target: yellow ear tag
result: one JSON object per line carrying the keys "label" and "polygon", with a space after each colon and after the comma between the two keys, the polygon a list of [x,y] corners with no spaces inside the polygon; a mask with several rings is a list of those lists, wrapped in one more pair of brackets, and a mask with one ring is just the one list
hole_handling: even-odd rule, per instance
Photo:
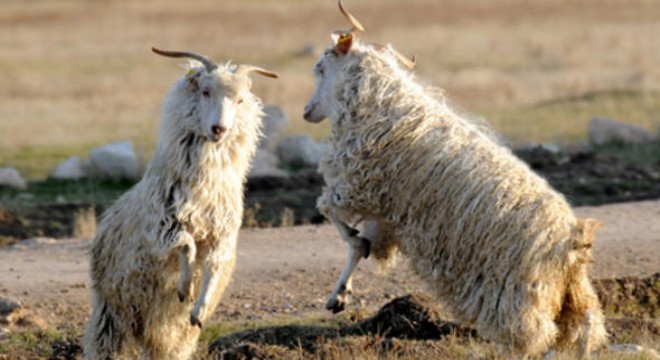
{"label": "yellow ear tag", "polygon": [[352,41],[352,34],[342,34],[339,38],[337,42],[340,44],[344,44],[347,42]]}

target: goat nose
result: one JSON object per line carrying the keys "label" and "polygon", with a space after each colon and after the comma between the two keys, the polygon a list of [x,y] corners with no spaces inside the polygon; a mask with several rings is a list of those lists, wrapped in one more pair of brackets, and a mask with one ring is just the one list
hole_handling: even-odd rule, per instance
{"label": "goat nose", "polygon": [[224,126],[214,125],[213,125],[211,129],[213,134],[218,136],[226,132],[226,128]]}

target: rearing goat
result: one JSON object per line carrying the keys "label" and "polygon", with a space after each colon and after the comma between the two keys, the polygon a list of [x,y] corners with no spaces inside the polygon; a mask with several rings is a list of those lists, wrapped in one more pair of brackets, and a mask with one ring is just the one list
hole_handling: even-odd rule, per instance
{"label": "rearing goat", "polygon": [[[475,325],[481,336],[505,344],[518,354],[535,355],[554,347],[570,346],[579,339],[583,356],[606,342],[603,313],[587,275],[596,221],[576,218],[565,199],[482,128],[451,111],[438,91],[421,86],[401,63],[410,68],[414,63],[405,59],[391,48],[364,44],[356,40],[353,33],[363,28],[343,7],[339,0],[340,11],[353,23],[353,29],[333,33],[334,44],[321,57],[313,69],[318,81],[316,90],[306,107],[304,117],[309,122],[319,122],[328,116],[331,122],[333,151],[320,164],[327,185],[318,201],[319,210],[331,219],[349,246],[349,260],[326,305],[329,310],[341,311],[351,292],[351,275],[360,259],[372,253],[381,260],[387,260],[397,249],[410,260],[412,266],[433,292],[462,323]],[[355,228],[360,224],[366,227],[361,237]]]}
{"label": "rearing goat", "polygon": [[183,57],[195,60],[187,74],[174,85],[164,101],[159,140],[152,160],[142,179],[105,212],[91,248],[91,274],[93,286],[93,312],[85,333],[84,343],[85,359],[137,358],[139,354],[148,359],[187,359],[194,352],[202,323],[213,313],[230,279],[235,263],[237,238],[242,219],[244,184],[251,160],[256,150],[263,115],[261,101],[250,92],[251,82],[247,75],[251,72],[274,78],[278,75],[253,66],[241,65],[218,65],[199,55],[185,52],[165,51],[153,48],[154,53],[170,57]]}

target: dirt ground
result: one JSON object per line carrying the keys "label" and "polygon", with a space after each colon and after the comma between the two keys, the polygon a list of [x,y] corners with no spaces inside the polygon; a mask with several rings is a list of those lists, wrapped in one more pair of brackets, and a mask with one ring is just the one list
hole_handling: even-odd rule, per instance
{"label": "dirt ground", "polygon": [[[323,308],[327,296],[345,261],[346,254],[343,243],[331,225],[305,226],[271,229],[247,229],[241,231],[237,266],[233,279],[215,315],[215,320],[253,320],[273,317],[318,315],[332,317]],[[17,245],[0,249],[0,297],[10,297],[20,301],[46,325],[61,328],[82,328],[89,312],[90,299],[87,256],[88,240],[56,240],[43,238],[25,241]],[[645,277],[660,271],[660,200],[576,208],[579,216],[596,218],[605,225],[598,235],[594,251],[596,260],[591,272],[594,278],[605,278],[631,276]],[[354,281],[356,295],[350,308],[374,311],[393,298],[415,291],[423,291],[424,287],[402,261],[395,270],[385,274],[379,273],[373,261],[364,261],[358,268]]]}

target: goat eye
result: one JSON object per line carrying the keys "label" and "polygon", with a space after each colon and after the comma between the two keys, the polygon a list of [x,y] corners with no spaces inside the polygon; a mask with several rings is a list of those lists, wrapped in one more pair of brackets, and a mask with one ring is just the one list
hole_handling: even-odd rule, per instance
{"label": "goat eye", "polygon": [[243,103],[244,100],[242,98],[238,98],[236,101],[236,104],[240,104]]}
{"label": "goat eye", "polygon": [[205,97],[209,97],[210,95],[210,91],[208,90],[204,90],[203,89],[202,94]]}

